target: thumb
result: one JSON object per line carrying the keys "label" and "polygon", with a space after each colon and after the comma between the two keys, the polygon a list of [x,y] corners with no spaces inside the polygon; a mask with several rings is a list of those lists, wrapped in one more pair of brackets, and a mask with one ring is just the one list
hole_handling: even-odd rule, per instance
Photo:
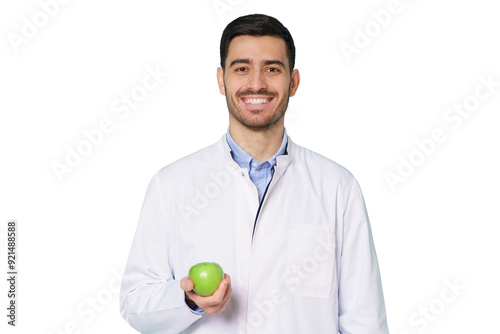
{"label": "thumb", "polygon": [[187,291],[192,291],[194,287],[194,283],[187,277],[184,277],[181,281],[180,283],[181,287],[182,290]]}

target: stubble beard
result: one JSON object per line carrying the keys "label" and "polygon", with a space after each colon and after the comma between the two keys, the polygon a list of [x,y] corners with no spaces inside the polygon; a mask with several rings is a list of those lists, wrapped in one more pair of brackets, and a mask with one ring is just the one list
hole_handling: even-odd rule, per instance
{"label": "stubble beard", "polygon": [[[256,131],[266,131],[274,127],[285,115],[288,106],[289,100],[289,92],[284,99],[277,105],[275,111],[270,118],[259,121],[249,119],[244,117],[242,112],[240,108],[238,108],[237,103],[234,96],[226,94],[226,101],[229,112],[232,117],[239,123],[245,127],[251,130]],[[273,93],[273,97],[277,98],[277,95]],[[239,101],[239,96],[237,93],[236,97]],[[227,92],[226,86],[224,82],[225,90]]]}

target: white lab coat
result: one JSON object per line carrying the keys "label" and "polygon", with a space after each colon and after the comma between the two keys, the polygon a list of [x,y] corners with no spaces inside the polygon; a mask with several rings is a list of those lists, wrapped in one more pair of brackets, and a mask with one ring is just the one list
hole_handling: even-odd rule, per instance
{"label": "white lab coat", "polygon": [[[277,157],[277,166],[256,220],[259,204],[257,191],[245,168],[240,168],[232,158],[224,135],[218,142],[165,167],[154,176],[148,187],[123,279],[120,299],[121,315],[141,333],[207,333],[211,334],[302,333],[387,334],[388,330],[378,264],[363,198],[357,182],[346,169],[322,156],[293,143],[288,136],[287,155]],[[179,283],[192,265],[202,261],[219,263],[231,277],[233,292],[228,308],[220,314],[194,314],[186,305]]]}

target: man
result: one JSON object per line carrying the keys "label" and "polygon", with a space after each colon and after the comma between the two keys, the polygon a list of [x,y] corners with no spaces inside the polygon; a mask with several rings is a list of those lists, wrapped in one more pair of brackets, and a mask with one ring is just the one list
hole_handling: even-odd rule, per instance
{"label": "man", "polygon": [[[220,93],[225,95],[229,112],[229,128],[227,133],[216,143],[165,167],[154,176],[148,188],[122,283],[121,300],[121,315],[135,328],[143,333],[340,333],[369,334],[388,333],[380,275],[369,223],[360,189],[356,181],[348,171],[334,162],[293,143],[284,128],[284,117],[290,95],[294,97],[300,82],[299,71],[294,69],[295,47],[289,31],[276,19],[263,15],[249,15],[234,20],[224,30],[221,41],[221,67],[216,71]],[[220,263],[226,274],[213,296],[203,297],[193,292],[193,283],[187,276],[190,266],[203,261]]]}

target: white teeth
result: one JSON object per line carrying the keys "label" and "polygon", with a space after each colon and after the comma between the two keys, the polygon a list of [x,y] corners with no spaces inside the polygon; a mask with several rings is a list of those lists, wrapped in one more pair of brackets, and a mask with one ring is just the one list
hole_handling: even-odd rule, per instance
{"label": "white teeth", "polygon": [[251,99],[247,99],[243,101],[246,103],[247,103],[255,105],[265,104],[269,102],[268,101],[267,99],[261,99],[263,98],[257,99],[258,98],[255,98]]}

